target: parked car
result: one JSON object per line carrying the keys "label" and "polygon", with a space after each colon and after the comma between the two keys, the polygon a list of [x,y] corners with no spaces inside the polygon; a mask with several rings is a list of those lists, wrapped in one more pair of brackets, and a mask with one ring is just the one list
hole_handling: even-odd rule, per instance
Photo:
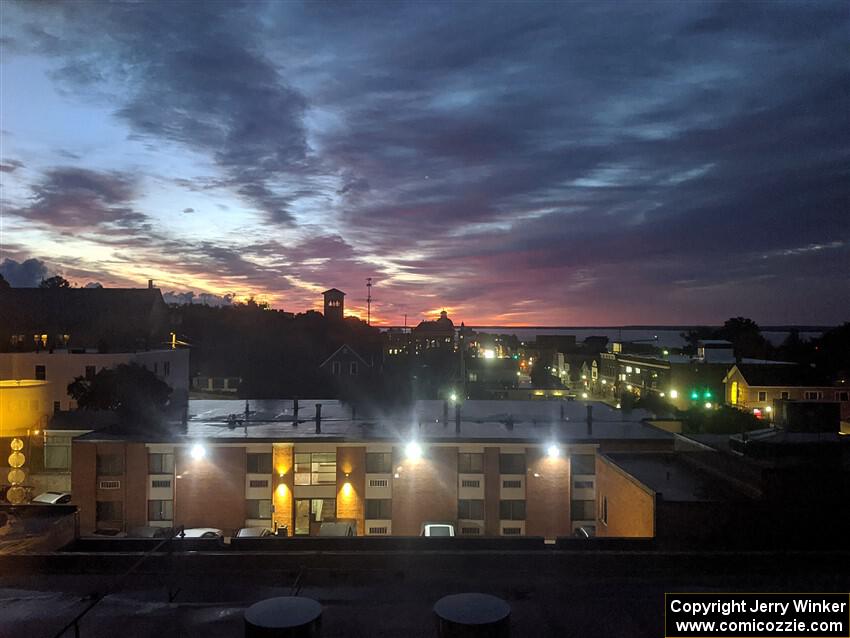
{"label": "parked car", "polygon": [[422,527],[421,536],[432,537],[455,537],[455,532],[454,525],[447,523],[424,523]]}
{"label": "parked car", "polygon": [[183,530],[177,534],[176,538],[214,538],[223,539],[224,535],[222,530],[214,528],[189,528]]}
{"label": "parked car", "polygon": [[134,538],[149,538],[160,539],[167,538],[172,534],[172,529],[168,527],[143,526],[130,529],[127,534],[127,537]]}
{"label": "parked car", "polygon": [[272,536],[273,534],[272,530],[264,527],[248,527],[239,529],[235,536],[237,538],[252,538]]}
{"label": "parked car", "polygon": [[357,535],[356,524],[354,521],[335,521],[333,522],[323,522],[320,527],[318,535],[324,537],[349,537]]}
{"label": "parked car", "polygon": [[46,504],[51,505],[62,504],[66,504],[70,502],[72,497],[70,493],[49,491],[40,494],[31,500],[32,504]]}

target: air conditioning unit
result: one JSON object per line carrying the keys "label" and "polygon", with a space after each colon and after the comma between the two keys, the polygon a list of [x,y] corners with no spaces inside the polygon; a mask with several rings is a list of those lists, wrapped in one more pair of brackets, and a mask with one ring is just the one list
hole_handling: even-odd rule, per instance
{"label": "air conditioning unit", "polygon": [[120,480],[101,480],[98,485],[99,489],[109,490],[112,489],[120,489],[121,485]]}

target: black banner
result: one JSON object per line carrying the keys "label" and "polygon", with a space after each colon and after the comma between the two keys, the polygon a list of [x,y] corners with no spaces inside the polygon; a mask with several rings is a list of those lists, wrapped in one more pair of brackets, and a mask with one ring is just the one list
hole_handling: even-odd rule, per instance
{"label": "black banner", "polygon": [[667,593],[665,597],[665,637],[672,638],[850,638],[850,594],[822,594],[802,593],[798,594],[716,593]]}

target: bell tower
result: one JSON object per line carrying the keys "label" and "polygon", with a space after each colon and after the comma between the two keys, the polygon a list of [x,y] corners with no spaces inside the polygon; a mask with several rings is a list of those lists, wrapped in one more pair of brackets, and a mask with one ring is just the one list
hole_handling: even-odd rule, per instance
{"label": "bell tower", "polygon": [[335,288],[331,288],[323,293],[324,301],[324,317],[330,320],[341,321],[344,316],[344,301],[345,293]]}

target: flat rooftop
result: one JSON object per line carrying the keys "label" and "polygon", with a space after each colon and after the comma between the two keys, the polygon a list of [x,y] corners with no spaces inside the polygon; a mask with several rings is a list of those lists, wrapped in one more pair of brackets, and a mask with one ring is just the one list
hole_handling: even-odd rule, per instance
{"label": "flat rooftop", "polygon": [[711,502],[745,498],[742,494],[735,490],[731,486],[722,484],[718,479],[699,469],[686,461],[689,455],[700,456],[716,454],[712,452],[681,453],[649,452],[621,453],[616,452],[603,455],[617,466],[668,502]]}
{"label": "flat rooftop", "polygon": [[[444,419],[443,401],[419,401],[408,412],[352,418],[352,408],[335,400],[300,400],[297,422],[292,400],[248,401],[248,418],[245,417],[246,402],[242,400],[191,400],[188,409],[188,420],[185,426],[176,426],[173,434],[138,436],[108,432],[92,432],[81,438],[88,440],[113,440],[180,441],[201,439],[228,442],[249,440],[256,441],[381,441],[401,444],[415,437],[422,441],[441,442],[514,442],[518,443],[589,442],[608,440],[672,440],[672,435],[642,422],[651,416],[643,410],[621,411],[598,401],[466,401],[462,403],[460,433],[456,432],[454,408],[449,406],[448,419]],[[322,404],[321,432],[315,432],[316,403]],[[586,421],[588,404],[593,409],[593,427],[589,433]]]}

